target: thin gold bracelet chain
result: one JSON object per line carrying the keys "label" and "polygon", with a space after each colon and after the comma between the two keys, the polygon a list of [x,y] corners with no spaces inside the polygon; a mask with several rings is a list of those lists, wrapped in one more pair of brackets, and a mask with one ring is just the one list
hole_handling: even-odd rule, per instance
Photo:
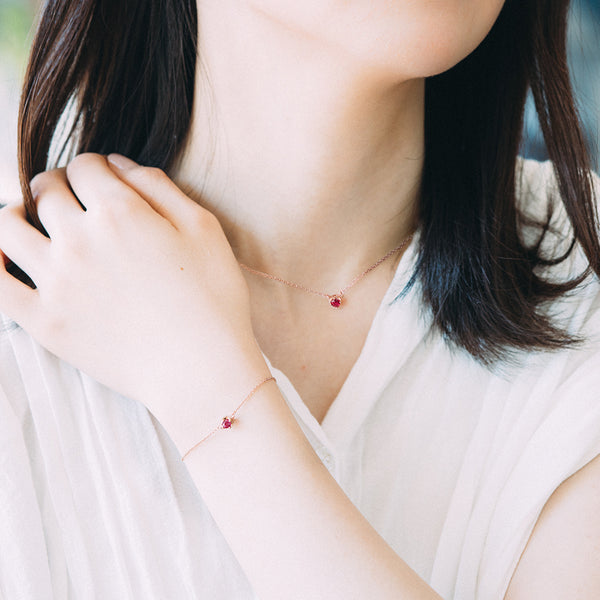
{"label": "thin gold bracelet chain", "polygon": [[232,428],[237,419],[237,414],[247,401],[251,399],[258,390],[262,386],[270,381],[276,382],[276,378],[274,376],[270,375],[259,382],[245,397],[233,412],[223,418],[220,424],[212,430],[193,446],[183,454],[181,460],[182,462],[197,448],[204,442],[210,438],[220,430],[228,430]]}

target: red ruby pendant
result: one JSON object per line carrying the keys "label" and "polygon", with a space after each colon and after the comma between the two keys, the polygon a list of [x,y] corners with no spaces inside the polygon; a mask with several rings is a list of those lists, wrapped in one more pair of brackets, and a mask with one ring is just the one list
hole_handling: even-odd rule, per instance
{"label": "red ruby pendant", "polygon": [[224,417],[221,424],[221,428],[224,429],[228,429],[232,427],[233,419],[234,418],[228,417]]}
{"label": "red ruby pendant", "polygon": [[330,305],[334,308],[340,308],[342,304],[342,297],[338,295],[328,296]]}

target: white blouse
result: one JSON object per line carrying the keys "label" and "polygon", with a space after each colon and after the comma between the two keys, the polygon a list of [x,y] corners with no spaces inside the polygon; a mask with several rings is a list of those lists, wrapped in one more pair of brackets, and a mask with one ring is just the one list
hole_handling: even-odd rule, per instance
{"label": "white blouse", "polygon": [[[464,353],[447,347],[421,310],[417,288],[398,298],[412,272],[416,256],[414,242],[403,257],[375,317],[360,355],[321,426],[316,422],[283,372],[273,368],[279,387],[314,448],[349,497],[399,555],[446,600],[501,600],[541,509],[558,485],[600,453],[600,287],[593,276],[575,292],[551,308],[569,332],[583,332],[588,342],[581,349],[518,355],[516,365],[488,370]],[[121,397],[40,347],[28,334],[5,319],[0,342],[0,596],[7,600],[165,599],[251,600],[257,598],[212,518],[170,439],[142,405]],[[552,166],[526,161],[520,195],[523,206],[535,213],[541,208],[552,185]],[[575,254],[555,275],[564,276],[581,268],[581,255]]]}

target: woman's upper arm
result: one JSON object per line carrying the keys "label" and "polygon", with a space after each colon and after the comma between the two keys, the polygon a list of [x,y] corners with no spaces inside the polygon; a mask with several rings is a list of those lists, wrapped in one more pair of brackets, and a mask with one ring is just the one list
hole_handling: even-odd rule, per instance
{"label": "woman's upper arm", "polygon": [[561,484],[549,499],[542,511],[516,569],[504,600],[530,600],[534,599],[555,600],[597,600],[600,596],[600,456],[598,456]]}

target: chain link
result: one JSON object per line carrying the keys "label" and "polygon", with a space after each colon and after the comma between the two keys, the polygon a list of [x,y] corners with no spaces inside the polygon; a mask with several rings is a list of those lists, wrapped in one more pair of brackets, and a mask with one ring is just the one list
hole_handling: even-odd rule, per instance
{"label": "chain link", "polygon": [[406,238],[395,248],[389,252],[364,271],[358,275],[346,286],[341,289],[337,293],[329,294],[287,280],[252,268],[242,263],[239,263],[240,267],[253,274],[282,283],[290,287],[304,291],[319,296],[328,298],[330,301],[335,298],[339,298],[341,304],[341,299],[347,291],[353,287],[369,273],[385,261],[405,247],[413,239],[413,234]]}

